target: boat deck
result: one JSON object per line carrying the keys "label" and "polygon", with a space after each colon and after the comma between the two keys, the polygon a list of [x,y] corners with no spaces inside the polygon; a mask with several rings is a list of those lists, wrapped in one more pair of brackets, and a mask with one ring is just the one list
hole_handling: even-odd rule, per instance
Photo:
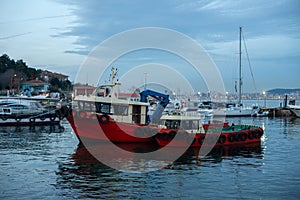
{"label": "boat deck", "polygon": [[204,128],[206,133],[210,133],[223,132],[234,132],[246,130],[250,130],[254,129],[259,128],[259,127],[251,125],[239,125],[223,126],[224,127],[220,126],[216,126],[210,127],[209,125],[205,127]]}

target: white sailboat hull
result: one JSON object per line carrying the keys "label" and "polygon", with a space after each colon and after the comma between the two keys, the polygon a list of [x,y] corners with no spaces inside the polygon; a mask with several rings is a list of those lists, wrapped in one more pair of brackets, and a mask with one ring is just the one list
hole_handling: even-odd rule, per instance
{"label": "white sailboat hull", "polygon": [[253,113],[253,109],[247,109],[241,108],[243,109],[239,109],[227,110],[225,112],[227,117],[238,117],[247,116],[251,116]]}
{"label": "white sailboat hull", "polygon": [[235,117],[250,117],[258,110],[248,107],[250,108],[246,107],[243,107],[239,108],[228,108],[221,112],[222,111],[218,112],[214,112],[214,116],[218,116]]}

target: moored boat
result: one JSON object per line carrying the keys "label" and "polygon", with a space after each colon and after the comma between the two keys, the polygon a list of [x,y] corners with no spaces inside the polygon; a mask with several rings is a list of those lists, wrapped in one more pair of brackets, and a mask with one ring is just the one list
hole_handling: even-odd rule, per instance
{"label": "moored boat", "polygon": [[[82,142],[88,140],[96,140],[105,141],[109,140],[118,143],[124,143],[155,142],[154,138],[150,136],[144,137],[137,137],[140,133],[146,130],[153,133],[153,135],[157,133],[157,127],[155,126],[149,125],[150,119],[148,113],[147,115],[149,104],[147,97],[150,96],[160,101],[156,109],[151,116],[159,115],[157,116],[159,117],[168,103],[169,102],[168,95],[164,95],[153,91],[148,91],[149,94],[145,94],[146,90],[141,97],[141,102],[118,98],[117,88],[120,84],[114,80],[117,72],[113,67],[112,70],[109,84],[103,84],[96,88],[92,95],[88,96],[80,95],[75,96],[71,108],[68,113],[69,113],[66,117],[73,129],[78,139]],[[152,121],[154,121],[156,117],[152,117]]]}
{"label": "moored boat", "polygon": [[201,102],[198,106],[198,112],[202,112],[210,114],[212,116],[218,117],[222,116],[231,117],[246,117],[253,116],[259,112],[259,107],[257,106],[244,106],[244,105],[240,103],[230,102],[226,102],[220,103],[222,102],[203,101],[205,102]]}
{"label": "moored boat", "polygon": [[[161,146],[171,145],[172,146],[185,146],[189,145],[192,147],[200,147],[203,145],[211,145],[215,147],[221,146],[234,145],[241,145],[253,143],[259,143],[264,132],[262,128],[257,126],[247,125],[230,125],[227,123],[201,124],[200,120],[196,118],[189,118],[182,116],[175,117],[171,116],[164,116],[162,119],[164,126],[155,137],[157,143]],[[168,128],[168,124],[172,124],[172,126]]]}
{"label": "moored boat", "polygon": [[260,108],[260,110],[256,112],[253,114],[251,115],[254,117],[268,117],[269,115],[269,111],[267,110],[261,110]]}
{"label": "moored boat", "polygon": [[300,105],[289,105],[288,107],[291,111],[296,117],[300,117]]}
{"label": "moored boat", "polygon": [[[110,141],[116,143],[146,143],[157,142],[162,146],[168,144],[173,138],[178,139],[178,142],[174,141],[173,143],[179,146],[184,144],[187,139],[191,138],[197,141],[190,144],[193,146],[198,146],[202,145],[201,141],[206,135],[209,139],[218,135],[210,132],[212,130],[217,131],[216,127],[223,130],[219,140],[221,145],[234,144],[241,144],[253,142],[259,142],[263,132],[261,128],[252,126],[229,126],[228,123],[216,122],[209,124],[202,124],[198,112],[196,116],[178,115],[163,115],[164,111],[170,100],[168,95],[150,90],[145,90],[140,93],[140,101],[133,101],[126,99],[122,99],[118,98],[117,88],[120,84],[114,81],[116,74],[113,67],[110,79],[110,84],[103,84],[96,88],[92,95],[88,96],[80,95],[76,95],[67,113],[66,117],[80,142],[91,141]],[[148,98],[150,97],[158,102],[156,108],[149,116],[149,110],[150,104]],[[179,134],[179,137],[174,137]]]}
{"label": "moored boat", "polygon": [[[36,125],[55,124],[59,123],[64,116],[61,109],[61,105],[58,104],[59,100],[55,99],[38,98],[24,97],[2,97],[0,100],[0,126],[11,126],[18,125],[16,126]],[[47,103],[44,105],[45,101]]]}
{"label": "moored boat", "polygon": [[[238,61],[239,66],[238,75],[239,73],[238,82],[238,87],[236,86],[236,90],[238,89],[238,101],[236,102],[228,102],[224,103],[225,107],[220,109],[224,109],[224,112],[215,112],[214,115],[215,116],[238,117],[250,117],[252,116],[259,111],[259,110],[258,106],[245,106],[242,102],[242,87],[243,83],[242,78],[242,27],[240,27],[239,30],[239,63]],[[252,72],[251,73],[252,77],[254,81],[254,78]],[[246,52],[247,56],[248,56],[247,50]]]}

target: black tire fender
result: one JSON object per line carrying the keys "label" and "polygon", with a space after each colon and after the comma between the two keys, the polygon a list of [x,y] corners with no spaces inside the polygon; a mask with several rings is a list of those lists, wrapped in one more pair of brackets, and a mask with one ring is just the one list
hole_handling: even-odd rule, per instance
{"label": "black tire fender", "polygon": [[230,135],[229,133],[228,139],[230,142],[234,142],[235,140],[235,134],[231,133]]}
{"label": "black tire fender", "polygon": [[226,141],[226,136],[222,134],[221,134],[218,140],[218,141],[220,144],[224,144]]}
{"label": "black tire fender", "polygon": [[101,123],[106,124],[109,122],[109,116],[105,114],[104,115],[98,116],[98,119]]}

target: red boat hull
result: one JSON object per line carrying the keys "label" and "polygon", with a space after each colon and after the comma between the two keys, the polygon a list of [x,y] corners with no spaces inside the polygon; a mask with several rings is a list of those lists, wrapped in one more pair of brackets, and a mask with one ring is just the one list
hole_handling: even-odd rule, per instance
{"label": "red boat hull", "polygon": [[[75,133],[78,139],[81,141],[86,139],[93,140],[109,141],[117,143],[132,143],[151,142],[155,141],[154,137],[136,137],[134,134],[137,132],[135,130],[141,127],[142,125],[131,123],[116,122],[111,118],[106,115],[107,118],[104,123],[98,118],[104,115],[89,114],[91,115],[80,116],[76,116],[70,115],[66,117]],[[154,132],[158,131],[153,127],[149,128]]]}
{"label": "red boat hull", "polygon": [[208,133],[211,129],[218,130],[218,128],[229,127],[228,123],[220,124],[208,124],[202,125],[207,133],[202,133],[190,134],[182,130],[159,129],[153,126],[147,125],[149,126],[132,123],[117,122],[107,115],[86,113],[83,115],[73,115],[71,113],[66,117],[73,129],[77,137],[81,142],[86,141],[110,141],[116,143],[152,143],[156,141],[159,146],[165,146],[184,147],[188,146],[193,147],[200,147],[204,145],[212,145],[215,147],[233,145],[242,145],[254,143],[259,143],[263,134],[263,130],[258,127],[251,127],[251,128],[233,131],[234,130],[226,131],[221,133]]}
{"label": "red boat hull", "polygon": [[[160,132],[155,138],[157,142],[160,146],[167,146],[165,145],[174,146],[185,146],[189,145],[191,147],[200,147],[204,145],[208,146],[212,146],[216,147],[234,145],[242,145],[254,143],[260,143],[263,132],[262,128],[257,127],[252,129],[244,130],[233,131],[218,133],[210,133],[204,134],[206,133],[189,134],[183,131],[177,133],[173,130],[167,132],[165,131]],[[180,134],[179,136],[175,137],[176,134]]]}

